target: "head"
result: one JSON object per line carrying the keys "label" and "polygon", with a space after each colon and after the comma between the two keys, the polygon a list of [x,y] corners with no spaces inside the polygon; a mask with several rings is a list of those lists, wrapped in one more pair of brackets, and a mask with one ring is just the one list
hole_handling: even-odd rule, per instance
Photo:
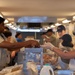
{"label": "head", "polygon": [[22,39],[22,37],[21,33],[17,32],[15,36],[17,38]]}
{"label": "head", "polygon": [[9,31],[4,31],[3,33],[9,42],[11,39],[12,33]]}
{"label": "head", "polygon": [[71,36],[68,34],[63,35],[60,39],[62,39],[62,45],[68,47],[73,47],[72,40]]}
{"label": "head", "polygon": [[60,38],[61,37],[66,33],[66,28],[62,25],[61,25],[57,27],[57,31]]}
{"label": "head", "polygon": [[5,19],[1,17],[0,18],[0,33],[3,33],[4,29],[4,23]]}
{"label": "head", "polygon": [[42,39],[43,38],[46,36],[46,32],[43,32],[41,35]]}
{"label": "head", "polygon": [[51,36],[53,34],[53,30],[52,29],[48,29],[46,33],[47,36]]}
{"label": "head", "polygon": [[3,33],[7,39],[9,36],[12,36],[12,33],[9,31],[4,31]]}

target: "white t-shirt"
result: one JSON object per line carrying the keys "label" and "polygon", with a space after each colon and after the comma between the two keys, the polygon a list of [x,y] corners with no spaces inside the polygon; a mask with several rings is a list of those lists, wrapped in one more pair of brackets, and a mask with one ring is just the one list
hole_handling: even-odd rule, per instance
{"label": "white t-shirt", "polygon": [[[6,66],[10,61],[10,53],[7,49],[3,48],[0,48],[0,69]],[[0,42],[1,44],[4,40],[1,36],[0,34]]]}

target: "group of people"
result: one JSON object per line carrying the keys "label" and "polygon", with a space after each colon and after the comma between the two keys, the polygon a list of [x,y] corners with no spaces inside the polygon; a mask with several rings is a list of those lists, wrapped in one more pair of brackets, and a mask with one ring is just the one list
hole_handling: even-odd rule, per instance
{"label": "group of people", "polygon": [[[49,49],[54,52],[55,52],[55,54],[59,55],[61,58],[60,59],[62,62],[63,63],[66,65],[68,64],[70,60],[67,59],[70,59],[75,58],[75,50],[74,52],[73,47],[74,45],[72,43],[72,39],[70,35],[68,34],[66,34],[66,28],[62,25],[61,25],[57,27],[57,31],[59,35],[59,41],[54,34],[53,30],[51,29],[50,29],[46,32],[42,34],[42,39],[43,37],[44,41],[43,45],[40,45],[37,41],[33,40],[23,41],[18,38],[22,38],[21,37],[20,33],[18,33],[14,36],[17,38],[17,42],[13,42],[13,44],[11,40],[10,41],[10,36],[12,36],[12,33],[8,31],[7,30],[5,26],[4,27],[4,23],[5,19],[1,17],[0,18],[0,70],[7,66],[8,66],[10,57],[9,52],[17,51],[16,52],[21,48],[24,47],[40,47],[41,46],[43,48]],[[64,70],[64,67],[62,65],[61,66]],[[65,70],[67,68],[66,66]]]}
{"label": "group of people", "polygon": [[[41,45],[41,47],[45,48],[45,49],[50,49],[52,51],[55,52],[55,54],[59,55],[60,57],[58,58],[58,61],[57,61],[61,68],[61,69],[68,69],[70,60],[72,57],[75,57],[75,55],[74,56],[73,55],[71,56],[71,54],[70,53],[74,53],[74,50],[73,47],[74,47],[73,43],[72,43],[72,37],[69,34],[66,33],[66,29],[65,26],[61,25],[57,27],[57,31],[59,36],[59,40],[55,36],[53,37],[54,34],[53,32],[52,29],[49,29],[48,31],[42,34],[42,36],[45,39],[46,43],[44,43],[43,45]],[[49,33],[53,34],[53,35],[50,35],[50,37],[48,36]],[[52,37],[51,39],[50,37]],[[48,38],[49,40],[47,40]],[[55,42],[53,43],[53,42]],[[56,39],[55,38],[56,38]],[[55,40],[54,40],[55,39]],[[54,41],[53,41],[54,40]],[[56,44],[56,45],[55,45]],[[60,51],[59,51],[60,50]]]}

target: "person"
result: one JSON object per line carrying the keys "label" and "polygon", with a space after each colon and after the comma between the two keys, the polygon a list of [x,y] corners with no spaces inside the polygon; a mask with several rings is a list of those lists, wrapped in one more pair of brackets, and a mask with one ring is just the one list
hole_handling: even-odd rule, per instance
{"label": "person", "polygon": [[[22,49],[23,50],[25,48],[21,48],[19,51],[15,52],[15,61],[18,65],[20,63],[18,61],[20,56],[19,55]],[[22,34],[20,32],[16,32],[15,39],[16,37],[17,42],[23,42],[22,38]]]}
{"label": "person", "polygon": [[61,25],[57,27],[57,31],[60,39],[63,35],[67,34],[66,33],[66,29],[64,25]]}
{"label": "person", "polygon": [[15,37],[17,41],[18,42],[22,42],[23,40],[22,41],[22,36],[20,32],[17,32],[15,36]]}
{"label": "person", "polygon": [[1,70],[5,67],[7,66],[8,62],[8,57],[7,50],[11,51],[24,47],[34,47],[32,46],[37,47],[39,47],[39,43],[37,41],[33,40],[26,41],[22,42],[11,43],[5,40],[5,38],[3,34],[4,30],[4,26],[5,28],[4,23],[5,19],[1,17],[0,18],[0,70]]}
{"label": "person", "polygon": [[[59,44],[59,48],[64,52],[67,52],[72,50],[73,49],[72,38],[69,34],[66,33],[66,29],[64,25],[61,25],[57,27],[57,31],[59,36],[59,42],[60,40]],[[71,60],[66,60],[59,57],[58,62],[61,67],[61,69],[67,69],[68,68],[69,62]]]}
{"label": "person", "polygon": [[[9,51],[10,55],[10,61],[8,65],[8,66],[12,66],[15,65],[16,62],[15,61],[16,52],[20,51],[18,50],[20,49],[13,51]],[[5,40],[11,43],[14,43],[10,40],[12,40],[12,33],[8,30],[9,31],[4,31],[3,34],[4,34],[6,39]]]}
{"label": "person", "polygon": [[45,44],[47,45],[41,45],[41,47],[45,48],[49,48],[50,50],[54,52],[62,58],[65,59],[70,59],[75,58],[75,49],[71,51],[67,52],[63,52],[60,48],[56,47],[50,43]]}
{"label": "person", "polygon": [[4,31],[3,33],[6,39],[5,40],[9,42],[11,42],[11,38],[12,34],[10,31]]}
{"label": "person", "polygon": [[50,42],[51,43],[55,46],[57,46],[57,40],[55,35],[54,34],[52,29],[48,29],[46,33],[46,34],[48,38],[45,38],[46,42]]}
{"label": "person", "polygon": [[[72,38],[71,37],[69,34],[66,34],[62,36],[61,39],[62,43],[61,41],[59,48],[64,52],[68,52],[73,50]],[[59,60],[58,61],[61,67],[61,69],[68,69],[69,64],[70,60],[68,59],[64,59],[59,57]]]}
{"label": "person", "polygon": [[46,32],[43,32],[41,35],[42,41],[43,43],[42,44],[46,43],[47,41],[45,40],[49,37],[46,35]]}

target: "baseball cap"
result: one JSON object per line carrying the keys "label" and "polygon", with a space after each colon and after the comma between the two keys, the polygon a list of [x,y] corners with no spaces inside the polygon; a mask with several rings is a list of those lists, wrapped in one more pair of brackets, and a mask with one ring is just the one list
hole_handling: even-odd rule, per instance
{"label": "baseball cap", "polygon": [[57,27],[57,32],[62,32],[62,30],[66,30],[66,28],[62,25],[61,25]]}
{"label": "baseball cap", "polygon": [[71,43],[72,41],[72,37],[68,34],[66,34],[62,36],[61,39],[63,40],[62,45],[65,46],[69,47],[73,47],[73,44]]}
{"label": "baseball cap", "polygon": [[66,34],[61,37],[61,38],[63,41],[70,42],[72,41],[72,37],[68,34]]}
{"label": "baseball cap", "polygon": [[5,19],[1,17],[0,18],[0,24],[5,21]]}

